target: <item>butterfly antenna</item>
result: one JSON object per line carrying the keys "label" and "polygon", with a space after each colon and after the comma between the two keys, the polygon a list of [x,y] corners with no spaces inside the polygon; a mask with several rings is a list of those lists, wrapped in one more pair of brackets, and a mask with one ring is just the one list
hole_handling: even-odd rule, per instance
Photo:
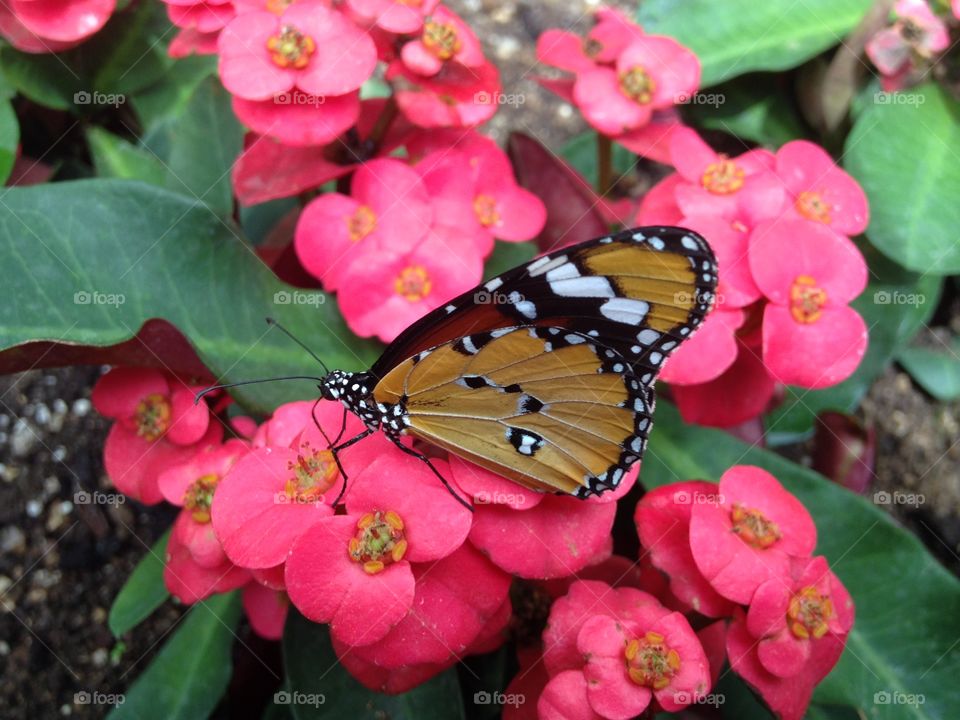
{"label": "butterfly antenna", "polygon": [[254,384],[279,381],[294,380],[310,380],[318,383],[322,383],[323,379],[315,376],[307,376],[293,375],[242,381],[231,383],[214,385],[206,388],[198,392],[195,396],[195,405],[206,395],[218,390]]}
{"label": "butterfly antenna", "polygon": [[266,317],[266,322],[270,325],[274,326],[289,338],[303,349],[314,359],[321,365],[325,373],[329,373],[330,371],[324,362],[315,352],[283,326],[273,319],[274,318]]}

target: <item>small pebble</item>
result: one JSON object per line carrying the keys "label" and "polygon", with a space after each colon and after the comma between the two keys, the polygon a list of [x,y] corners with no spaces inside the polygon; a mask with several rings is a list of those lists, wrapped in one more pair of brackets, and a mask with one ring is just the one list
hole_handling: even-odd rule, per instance
{"label": "small pebble", "polygon": [[0,656],[5,656],[9,655],[11,649],[8,642],[0,639]]}
{"label": "small pebble", "polygon": [[104,648],[98,648],[92,653],[91,658],[93,664],[97,667],[101,667],[105,666],[109,658],[109,652]]}
{"label": "small pebble", "polygon": [[71,412],[77,417],[83,417],[90,413],[92,406],[91,401],[86,398],[79,398],[73,402]]}
{"label": "small pebble", "polygon": [[28,455],[36,444],[38,439],[37,435],[31,424],[26,420],[22,418],[18,418],[14,425],[10,440],[11,451],[15,457],[24,457]]}
{"label": "small pebble", "polygon": [[46,426],[50,423],[51,417],[51,413],[49,407],[43,403],[38,403],[34,409],[33,416],[36,423],[41,426]]}
{"label": "small pebble", "polygon": [[22,530],[16,526],[12,525],[3,528],[0,532],[0,551],[4,554],[20,554],[25,550],[26,544],[26,537]]}
{"label": "small pebble", "polygon": [[55,462],[63,462],[67,456],[67,450],[64,446],[60,445],[53,450],[51,455]]}
{"label": "small pebble", "polygon": [[54,413],[59,414],[63,414],[67,413],[69,409],[67,403],[62,399],[58,398],[53,401],[53,409]]}
{"label": "small pebble", "polygon": [[36,500],[29,500],[26,504],[26,513],[29,517],[34,518],[39,517],[42,512],[43,508],[43,504]]}

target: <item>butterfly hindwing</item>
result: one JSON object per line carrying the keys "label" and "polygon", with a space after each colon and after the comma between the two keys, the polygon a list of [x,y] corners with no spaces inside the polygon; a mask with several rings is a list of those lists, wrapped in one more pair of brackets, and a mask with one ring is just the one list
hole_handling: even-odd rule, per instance
{"label": "butterfly hindwing", "polygon": [[533,489],[587,496],[616,486],[627,469],[642,456],[652,413],[652,391],[623,369],[624,357],[588,336],[564,328],[520,326],[467,336],[422,352],[395,367],[373,390],[377,403],[401,405],[407,432]]}

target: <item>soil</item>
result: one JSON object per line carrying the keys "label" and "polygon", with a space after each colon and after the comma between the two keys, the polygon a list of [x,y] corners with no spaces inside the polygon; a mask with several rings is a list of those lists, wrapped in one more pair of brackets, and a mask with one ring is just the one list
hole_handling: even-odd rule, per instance
{"label": "soil", "polygon": [[[145,508],[133,502],[93,505],[76,502],[78,491],[113,493],[103,471],[102,449],[108,426],[90,407],[90,390],[101,369],[82,367],[51,371],[35,371],[0,379],[0,706],[7,718],[102,717],[110,708],[74,702],[76,692],[122,693],[149,662],[166,635],[174,628],[183,610],[169,602],[118,643],[106,625],[109,606],[132,569],[169,524],[174,514],[169,507]],[[960,403],[939,404],[919,390],[904,373],[894,367],[880,378],[863,404],[863,416],[877,432],[877,464],[874,490],[920,494],[926,500],[916,507],[890,506],[886,508],[917,532],[944,564],[960,572],[960,447],[956,443],[960,421]],[[486,129],[502,142],[510,129],[527,132],[554,150],[586,127],[570,105],[541,90],[532,77],[539,72],[534,53],[536,36],[549,27],[567,27],[579,32],[590,26],[588,12],[598,3],[575,0],[500,2],[493,0],[451,0],[448,4],[467,19],[501,69],[505,93],[523,99],[504,106]],[[260,655],[278,663],[278,651],[248,638],[249,628],[241,627],[241,637]],[[234,706],[219,708],[218,717],[246,717],[257,703]],[[960,308],[952,307],[953,333],[959,332]],[[240,674],[247,663],[241,655],[234,662]],[[949,321],[943,321],[936,333],[950,332]],[[612,3],[630,12],[635,3]]]}

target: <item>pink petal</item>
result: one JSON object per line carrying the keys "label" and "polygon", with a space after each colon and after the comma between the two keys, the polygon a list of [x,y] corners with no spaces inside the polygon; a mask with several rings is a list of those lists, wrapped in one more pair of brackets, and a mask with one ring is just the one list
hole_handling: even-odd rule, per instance
{"label": "pink petal", "polygon": [[670,37],[660,36],[644,35],[633,42],[623,51],[617,61],[617,71],[622,73],[639,66],[645,69],[654,79],[655,85],[651,106],[656,110],[675,104],[685,102],[696,93],[700,79],[700,63],[696,55]]}
{"label": "pink petal", "polygon": [[576,73],[592,70],[596,65],[593,59],[586,55],[583,50],[583,40],[577,35],[571,32],[557,29],[548,29],[538,36],[536,48],[537,58],[541,63]]}
{"label": "pink petal", "polygon": [[92,403],[100,414],[113,419],[125,419],[133,417],[140,402],[149,395],[160,395],[167,398],[170,391],[168,381],[162,372],[153,369],[124,367],[116,367],[109,371],[98,380],[93,389],[91,396]]}
{"label": "pink petal", "polygon": [[747,615],[747,628],[754,637],[759,638],[774,635],[782,630],[786,629],[786,615],[793,592],[791,585],[783,583],[778,578],[763,583],[758,587],[751,600]]}
{"label": "pink petal", "polygon": [[462,459],[455,455],[450,455],[449,465],[453,479],[473,503],[479,505],[505,505],[515,510],[523,510],[533,508],[541,502],[545,495],[523,487],[510,480],[479,466]]}
{"label": "pink petal", "polygon": [[552,677],[544,688],[537,702],[537,712],[540,720],[605,720],[603,716],[594,711],[588,701],[588,685],[583,673],[578,670],[568,670]]}
{"label": "pink petal", "polygon": [[340,641],[352,645],[367,645],[383,638],[410,610],[414,597],[414,577],[409,564],[405,561],[389,565],[379,573],[369,574],[348,555],[348,541],[355,535],[357,517],[348,515],[324,518],[310,527],[294,544],[287,559],[285,578],[290,599],[304,615],[315,622],[330,623],[331,634]]}
{"label": "pink petal", "polygon": [[[660,377],[666,382],[682,385],[694,385],[704,383],[715,379],[732,366],[738,354],[738,348],[735,336],[736,329],[743,325],[744,313],[738,309],[727,310],[715,308],[698,329],[695,335],[687,340],[665,363]],[[710,362],[705,362],[703,358],[710,358]]]}
{"label": "pink petal", "polygon": [[668,176],[655,185],[647,192],[642,201],[637,216],[637,222],[646,225],[678,225],[684,216],[676,202],[675,191],[678,186],[683,183],[683,178],[677,172]]}
{"label": "pink petal", "polygon": [[436,75],[444,67],[444,62],[426,48],[419,39],[405,43],[401,51],[401,57],[404,63],[413,71],[421,75],[428,76]]}
{"label": "pink petal", "polygon": [[811,642],[800,640],[792,635],[787,629],[775,636],[760,641],[757,649],[759,659],[765,670],[778,677],[785,678],[793,677],[802,671],[804,666],[809,659]]}
{"label": "pink petal", "polygon": [[[612,720],[628,720],[642,714],[651,702],[652,694],[648,688],[633,683],[627,674],[624,655],[626,640],[623,631],[612,618],[597,616],[588,620],[581,630],[580,637],[591,641],[582,647],[589,659],[582,672],[587,682],[587,694],[590,707],[603,717]],[[601,644],[608,645],[604,649],[619,652],[609,652],[586,650]]]}
{"label": "pink petal", "polygon": [[681,126],[678,116],[667,111],[655,111],[652,116],[650,123],[617,136],[613,139],[619,144],[638,155],[665,164],[670,164],[670,142],[673,132]]}
{"label": "pink petal", "polygon": [[363,240],[353,241],[349,233],[349,223],[362,204],[355,199],[338,193],[325,193],[314,199],[306,206],[297,222],[294,244],[298,258],[308,272],[323,282],[325,288],[330,291],[337,290],[341,278],[353,263],[367,255]]}
{"label": "pink petal", "polygon": [[266,100],[254,101],[234,96],[233,103],[234,111],[243,124],[258,134],[272,137],[287,145],[297,147],[308,147],[330,143],[356,124],[360,110],[359,92],[342,95],[316,96],[294,90]]}
{"label": "pink petal", "polygon": [[690,183],[697,184],[701,182],[704,171],[708,165],[717,161],[718,156],[707,143],[702,140],[697,132],[691,128],[683,126],[677,129],[670,138],[670,153],[671,163],[682,177]]}
{"label": "pink petal", "polygon": [[770,304],[764,311],[763,330],[763,351],[764,361],[773,376],[783,383],[811,388],[829,387],[845,380],[856,370],[865,354],[868,342],[868,330],[862,317],[850,307],[826,308],[819,319],[812,323],[806,324],[797,322],[788,309]]}
{"label": "pink petal", "polygon": [[418,172],[403,162],[390,158],[374,159],[362,165],[354,176],[351,188],[352,197],[374,209],[379,221],[374,233],[380,244],[389,244],[394,247],[411,247],[429,231],[433,218],[430,196]]}
{"label": "pink petal", "polygon": [[256,582],[251,582],[243,589],[242,598],[243,608],[252,628],[257,635],[268,640],[280,640],[283,634],[283,630],[289,608],[289,601],[285,593],[270,589]]}
{"label": "pink petal", "polygon": [[171,424],[165,435],[168,440],[179,445],[189,445],[200,440],[207,431],[210,423],[210,412],[205,402],[196,402],[194,390],[182,386],[174,389],[171,398]]}
{"label": "pink petal", "polygon": [[580,73],[576,79],[573,92],[575,101],[587,121],[600,132],[616,136],[648,123],[651,117],[653,108],[649,105],[642,105],[628,98],[621,90],[616,72],[610,68],[598,68]]}
{"label": "pink petal", "polygon": [[116,0],[12,0],[10,7],[19,21],[28,30],[42,38],[56,42],[70,42],[86,38],[102,28],[115,10]]}
{"label": "pink petal", "polygon": [[270,12],[256,11],[239,15],[221,31],[218,41],[220,78],[227,90],[233,94],[248,100],[267,100],[276,95],[284,93],[293,88],[296,80],[295,71],[279,67],[272,59],[267,47],[267,39],[279,29],[279,18]]}

